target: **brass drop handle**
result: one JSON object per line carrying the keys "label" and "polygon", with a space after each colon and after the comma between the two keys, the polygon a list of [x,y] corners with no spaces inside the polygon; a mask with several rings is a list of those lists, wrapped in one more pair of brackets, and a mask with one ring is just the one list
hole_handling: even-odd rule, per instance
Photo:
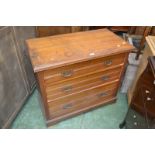
{"label": "brass drop handle", "polygon": [[101,77],[102,82],[103,81],[105,81],[109,80],[110,77],[108,76],[105,76]]}
{"label": "brass drop handle", "polygon": [[147,101],[151,101],[152,99],[149,97],[147,97]]}
{"label": "brass drop handle", "polygon": [[65,92],[68,92],[72,90],[74,88],[72,86],[68,85],[69,86],[65,86],[61,89]]}
{"label": "brass drop handle", "polygon": [[145,93],[148,94],[151,92],[149,90],[145,90]]}
{"label": "brass drop handle", "polygon": [[104,97],[108,95],[108,93],[107,92],[103,92],[97,95],[100,99],[100,97]]}
{"label": "brass drop handle", "polygon": [[73,71],[71,70],[66,70],[68,71],[64,71],[60,74],[64,77],[71,77],[73,75]]}
{"label": "brass drop handle", "polygon": [[67,109],[72,108],[73,104],[72,106],[72,103],[70,103],[65,105],[64,104],[63,109]]}
{"label": "brass drop handle", "polygon": [[109,66],[112,64],[112,60],[106,60],[104,63],[104,65]]}

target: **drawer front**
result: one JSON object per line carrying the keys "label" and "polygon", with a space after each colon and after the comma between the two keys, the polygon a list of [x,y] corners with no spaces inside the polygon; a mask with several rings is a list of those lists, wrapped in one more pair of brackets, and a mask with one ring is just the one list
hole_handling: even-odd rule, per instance
{"label": "drawer front", "polygon": [[79,77],[85,75],[89,74],[94,73],[97,71],[100,71],[112,68],[115,66],[123,65],[125,60],[125,54],[118,54],[120,55],[108,56],[110,57],[101,58],[94,60],[92,60],[84,62],[71,65],[67,66],[61,67],[58,68],[45,71],[44,72],[44,79],[46,83],[49,83],[58,82],[62,80],[64,81],[70,79]]}
{"label": "drawer front", "polygon": [[70,102],[81,99],[87,96],[93,95],[97,93],[101,93],[100,92],[116,88],[118,85],[118,80],[113,81],[115,82],[108,83],[107,85],[103,85],[105,84],[92,88],[79,92],[75,94],[67,95],[67,96],[56,99],[52,98],[54,99],[50,101],[48,103],[49,108],[53,107],[66,103]]}
{"label": "drawer front", "polygon": [[138,93],[142,94],[140,96],[142,97],[139,97],[142,102],[142,99],[144,103],[153,103],[151,104],[155,103],[155,94],[154,96],[155,92],[155,87],[149,85],[145,82],[143,80],[143,84],[142,82],[140,83],[139,84],[139,89],[138,87],[139,91],[136,93],[140,94]]}
{"label": "drawer front", "polygon": [[142,86],[144,102],[146,110],[150,116],[154,116],[155,118],[155,89],[153,88],[148,87],[148,85],[144,85],[144,83]]}
{"label": "drawer front", "polygon": [[51,119],[56,117],[63,116],[63,115],[71,113],[85,108],[101,104],[103,101],[103,105],[107,101],[115,97],[116,89],[116,87],[115,86],[112,90],[112,88],[108,90],[99,90],[101,91],[96,93],[83,97],[85,98],[80,98],[77,100],[73,100],[69,102],[65,102],[56,106],[54,106],[49,109],[50,113],[50,115]]}
{"label": "drawer front", "polygon": [[154,87],[150,87],[147,83],[143,82],[143,83],[141,82],[137,88],[137,90],[134,98],[132,102],[133,102],[135,108],[140,111],[144,116],[147,111],[148,115],[148,116],[153,117],[155,117],[155,91]]}
{"label": "drawer front", "polygon": [[106,83],[112,81],[119,79],[121,72],[122,67],[120,67],[113,70],[99,72],[95,74],[93,74],[79,78],[70,80],[68,81],[58,83],[60,84],[52,85],[46,85],[46,90],[47,98],[48,100],[52,100],[52,98],[57,98],[71,94],[73,94],[83,90],[88,89],[92,87],[98,86]]}

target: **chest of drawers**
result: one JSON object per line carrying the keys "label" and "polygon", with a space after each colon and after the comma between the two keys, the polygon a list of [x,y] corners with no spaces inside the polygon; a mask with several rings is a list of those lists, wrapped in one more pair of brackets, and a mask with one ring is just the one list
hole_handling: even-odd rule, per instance
{"label": "chest of drawers", "polygon": [[147,66],[143,73],[141,75],[137,83],[136,87],[131,103],[131,107],[132,107],[139,112],[144,115],[146,115],[151,118],[155,118],[155,57],[149,57],[149,61]]}
{"label": "chest of drawers", "polygon": [[126,116],[123,123],[120,124],[120,128],[122,128],[124,127],[128,129],[140,129],[155,128],[155,57],[152,56],[148,58],[148,63],[145,69],[138,80],[136,86],[131,102],[131,103]]}
{"label": "chest of drawers", "polygon": [[140,60],[139,66],[138,66],[136,74],[132,83],[128,91],[127,98],[128,96],[128,103],[131,104],[131,101],[133,97],[136,87],[138,81],[142,73],[143,73],[147,66],[148,62],[148,60],[147,60],[149,56],[155,56],[155,36],[150,36],[146,37],[146,44],[144,50],[144,51]]}
{"label": "chest of drawers", "polygon": [[34,71],[37,77],[43,102],[42,105],[46,120],[47,125],[49,126],[59,121],[78,114],[108,103],[114,102],[116,98],[117,91],[119,87],[121,76],[124,70],[127,61],[128,53],[134,48],[119,37],[114,34],[106,29],[100,29],[100,30],[81,32],[54,36],[42,38],[32,39],[26,41],[29,51],[30,56]]}

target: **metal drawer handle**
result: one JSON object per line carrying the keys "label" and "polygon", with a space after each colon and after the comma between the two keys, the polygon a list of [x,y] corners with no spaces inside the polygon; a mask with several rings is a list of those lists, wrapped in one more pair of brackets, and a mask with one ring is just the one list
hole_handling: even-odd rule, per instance
{"label": "metal drawer handle", "polygon": [[99,97],[103,97],[108,96],[108,93],[104,92],[101,93],[97,95]]}
{"label": "metal drawer handle", "polygon": [[69,77],[73,75],[73,71],[71,70],[66,70],[68,71],[64,71],[60,74],[64,77]]}
{"label": "metal drawer handle", "polygon": [[106,60],[104,63],[104,65],[109,66],[112,64],[112,60]]}
{"label": "metal drawer handle", "polygon": [[148,94],[150,93],[149,90],[145,90],[145,93]]}
{"label": "metal drawer handle", "polygon": [[68,92],[72,90],[74,88],[71,86],[64,86],[62,89],[63,91]]}
{"label": "metal drawer handle", "polygon": [[147,101],[153,100],[149,97],[147,97]]}
{"label": "metal drawer handle", "polygon": [[109,80],[110,77],[108,76],[105,76],[101,77],[102,82],[103,81],[105,81]]}
{"label": "metal drawer handle", "polygon": [[63,109],[67,109],[72,108],[73,104],[72,106],[72,103],[70,103],[65,105],[64,104]]}

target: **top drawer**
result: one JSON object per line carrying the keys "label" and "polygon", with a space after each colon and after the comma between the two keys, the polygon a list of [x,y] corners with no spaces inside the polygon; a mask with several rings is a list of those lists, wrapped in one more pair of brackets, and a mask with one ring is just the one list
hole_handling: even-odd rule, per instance
{"label": "top drawer", "polygon": [[100,71],[113,68],[114,67],[123,65],[125,60],[125,54],[118,54],[120,55],[115,55],[106,57],[93,60],[91,60],[83,62],[70,65],[53,69],[45,71],[44,72],[44,79],[47,83],[51,83],[56,82],[62,80],[68,80],[72,78],[76,78],[81,76],[94,73]]}

